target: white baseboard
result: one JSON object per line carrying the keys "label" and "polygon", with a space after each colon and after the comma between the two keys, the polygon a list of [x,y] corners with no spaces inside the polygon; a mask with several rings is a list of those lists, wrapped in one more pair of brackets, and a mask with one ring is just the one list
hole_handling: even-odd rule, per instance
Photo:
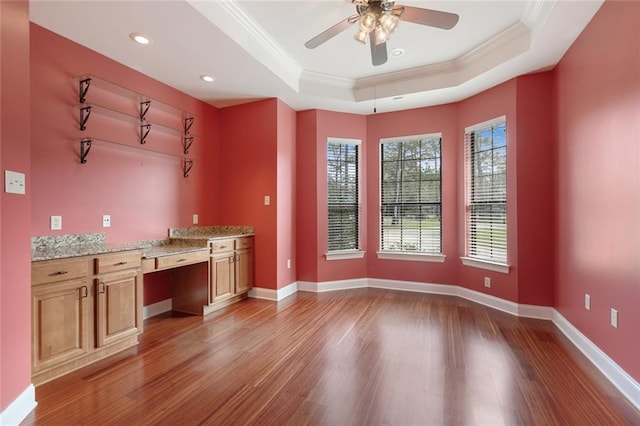
{"label": "white baseboard", "polygon": [[553,322],[556,326],[607,378],[636,408],[640,410],[640,384],[629,375],[607,355],[567,320],[558,312],[554,310],[554,314]]}
{"label": "white baseboard", "polygon": [[298,290],[298,282],[294,282],[286,286],[277,290],[255,287],[250,290],[248,294],[249,297],[254,298],[267,300],[274,301],[279,301],[291,295],[296,293]]}
{"label": "white baseboard", "polygon": [[406,281],[392,280],[372,278],[368,278],[368,287],[405,291],[453,296],[457,296],[457,286],[452,285],[440,284],[422,283]]}
{"label": "white baseboard", "polygon": [[143,307],[143,319],[147,319],[149,318],[172,310],[172,300],[173,299],[169,298],[153,304],[149,305]]}
{"label": "white baseboard", "polygon": [[19,425],[29,414],[36,406],[37,402],[35,400],[35,388],[33,384],[30,384],[7,408],[0,413],[0,425]]}
{"label": "white baseboard", "polygon": [[317,292],[337,291],[340,290],[351,289],[368,287],[368,281],[365,277],[361,279],[355,279],[334,281],[318,283],[301,281],[298,282],[298,291]]}

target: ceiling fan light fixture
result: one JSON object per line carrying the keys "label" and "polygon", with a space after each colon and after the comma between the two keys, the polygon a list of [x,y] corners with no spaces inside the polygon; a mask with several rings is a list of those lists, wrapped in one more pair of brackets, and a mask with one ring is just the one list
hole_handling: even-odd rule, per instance
{"label": "ceiling fan light fixture", "polygon": [[366,33],[369,33],[375,29],[377,23],[377,19],[376,15],[371,12],[369,12],[365,14],[360,18],[360,30]]}
{"label": "ceiling fan light fixture", "polygon": [[356,40],[364,44],[367,44],[368,38],[368,33],[364,31],[361,29],[359,29],[354,36],[355,40]]}
{"label": "ceiling fan light fixture", "polygon": [[387,30],[382,26],[377,26],[374,32],[374,42],[376,46],[385,43],[388,39],[389,34]]}
{"label": "ceiling fan light fixture", "polygon": [[381,24],[389,34],[393,33],[397,27],[400,21],[399,17],[393,14],[386,13],[381,16],[380,21]]}

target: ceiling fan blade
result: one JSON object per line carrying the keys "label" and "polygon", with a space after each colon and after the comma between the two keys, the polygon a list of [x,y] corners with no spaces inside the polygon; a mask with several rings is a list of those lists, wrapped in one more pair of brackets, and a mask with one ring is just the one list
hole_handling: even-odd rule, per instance
{"label": "ceiling fan blade", "polygon": [[349,17],[324,31],[306,42],[305,45],[308,49],[313,49],[317,47],[345,30],[354,22],[351,17]]}
{"label": "ceiling fan blade", "polygon": [[401,17],[402,20],[418,24],[430,26],[443,29],[452,29],[457,23],[460,17],[456,14],[429,9],[419,8],[408,6],[396,6],[392,9],[404,8],[404,12]]}
{"label": "ceiling fan blade", "polygon": [[383,64],[387,62],[387,49],[386,42],[381,44],[377,45],[375,43],[373,32],[371,32],[370,35],[369,43],[371,47],[371,51],[372,63],[375,67]]}

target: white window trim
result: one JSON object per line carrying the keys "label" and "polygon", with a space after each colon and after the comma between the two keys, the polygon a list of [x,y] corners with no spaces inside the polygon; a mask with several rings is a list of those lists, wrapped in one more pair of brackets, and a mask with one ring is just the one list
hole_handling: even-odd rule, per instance
{"label": "white window trim", "polygon": [[[505,274],[509,274],[510,264],[506,263],[493,262],[485,259],[480,259],[464,256],[460,258],[464,265],[482,269],[488,270]],[[465,139],[467,134],[480,130],[507,122],[506,114],[492,119],[466,127],[464,131]],[[465,234],[465,247],[469,244],[468,238]],[[468,213],[465,213],[465,229],[467,223]],[[465,182],[466,180],[466,170],[467,166],[465,163]],[[465,200],[467,196],[466,192],[468,188],[465,188]],[[465,201],[465,209],[468,208],[467,202]],[[465,249],[465,254],[468,254],[468,248]],[[509,256],[507,252],[507,262],[509,261]],[[509,202],[507,197],[507,207]],[[464,150],[467,149],[465,144]],[[509,227],[507,225],[507,233]]]}
{"label": "white window trim", "polygon": [[[352,145],[357,145],[359,148],[360,154],[358,162],[358,180],[359,184],[358,193],[358,248],[353,250],[342,250],[328,251],[325,255],[326,260],[338,260],[363,258],[365,252],[361,250],[362,215],[362,205],[361,201],[362,193],[361,189],[362,177],[362,172],[361,168],[362,162],[362,140],[358,139],[334,137],[327,137],[327,148],[330,143],[340,143]],[[328,167],[325,163],[325,169]]]}
{"label": "white window trim", "polygon": [[340,251],[333,251],[325,253],[325,257],[327,261],[340,260],[356,259],[360,259],[364,257],[365,252],[361,250],[342,250]]}
{"label": "white window trim", "polygon": [[[395,251],[385,251],[379,250],[377,254],[378,259],[401,260],[419,261],[426,262],[444,263],[446,256],[436,253],[422,253]],[[380,155],[380,148],[383,144],[406,141],[408,139],[419,139],[440,138],[442,142],[443,134],[441,132],[383,138],[379,138],[378,149],[378,155]],[[378,186],[379,184],[378,192],[379,196],[378,203],[380,212],[382,211],[381,207],[382,181],[381,183],[382,167],[381,160],[379,157],[378,162]],[[381,236],[382,229],[381,224],[381,212],[378,218],[379,247],[382,243]],[[442,217],[442,209],[443,203],[441,198],[440,203]],[[442,243],[442,234],[443,230],[441,224],[441,245]],[[442,162],[442,150],[440,154]],[[441,186],[442,184],[442,176],[441,178]]]}
{"label": "white window trim", "polygon": [[389,251],[377,251],[377,259],[395,260],[410,261],[429,262],[436,263],[445,263],[446,256],[442,254],[424,253],[407,252]]}
{"label": "white window trim", "polygon": [[467,257],[460,257],[463,265],[472,267],[491,271],[505,274],[509,274],[510,269],[510,265],[494,262]]}

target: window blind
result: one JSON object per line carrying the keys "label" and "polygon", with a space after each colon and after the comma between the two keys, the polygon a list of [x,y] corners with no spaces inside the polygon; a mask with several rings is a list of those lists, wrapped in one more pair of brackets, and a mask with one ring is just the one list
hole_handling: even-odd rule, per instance
{"label": "window blind", "polygon": [[466,212],[466,241],[467,257],[507,264],[507,175],[506,124],[505,117],[466,130],[465,135]]}
{"label": "window blind", "polygon": [[381,198],[380,241],[381,251],[441,254],[441,134],[422,135],[400,138],[381,140]]}
{"label": "window blind", "polygon": [[328,142],[327,155],[328,199],[328,251],[354,250],[359,249],[359,143],[331,140]]}

